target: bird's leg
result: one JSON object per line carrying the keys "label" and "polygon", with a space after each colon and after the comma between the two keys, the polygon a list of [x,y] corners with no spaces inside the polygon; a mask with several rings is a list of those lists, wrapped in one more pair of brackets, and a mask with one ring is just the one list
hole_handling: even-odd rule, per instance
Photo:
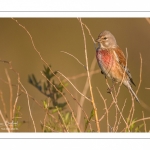
{"label": "bird's leg", "polygon": [[[102,74],[104,74],[102,70],[101,73]],[[105,78],[106,80],[106,76],[105,74]]]}
{"label": "bird's leg", "polygon": [[105,77],[106,83],[108,87],[107,92],[108,93],[112,94],[111,93],[113,88],[109,86],[106,76]]}

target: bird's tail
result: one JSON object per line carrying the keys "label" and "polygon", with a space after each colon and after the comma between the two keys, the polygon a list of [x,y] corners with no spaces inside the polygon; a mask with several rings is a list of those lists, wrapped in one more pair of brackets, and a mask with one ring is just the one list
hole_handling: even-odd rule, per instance
{"label": "bird's tail", "polygon": [[139,104],[140,102],[137,96],[133,90],[132,89],[130,85],[129,89],[135,98],[137,102],[138,100]]}

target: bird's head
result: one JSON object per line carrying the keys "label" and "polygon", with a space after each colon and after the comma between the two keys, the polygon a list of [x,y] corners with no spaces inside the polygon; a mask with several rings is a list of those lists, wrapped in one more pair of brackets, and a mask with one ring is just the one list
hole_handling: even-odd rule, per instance
{"label": "bird's head", "polygon": [[113,48],[117,47],[116,39],[115,38],[110,32],[105,30],[106,31],[101,32],[96,40],[96,43],[97,41],[100,45],[100,48]]}

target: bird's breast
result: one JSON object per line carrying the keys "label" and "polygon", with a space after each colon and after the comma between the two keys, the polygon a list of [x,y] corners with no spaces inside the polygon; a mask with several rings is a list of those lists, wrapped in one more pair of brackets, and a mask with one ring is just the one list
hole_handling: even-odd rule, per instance
{"label": "bird's breast", "polygon": [[112,62],[112,56],[110,52],[111,51],[105,50],[100,50],[96,51],[96,57],[98,62],[103,64],[104,66],[108,67]]}

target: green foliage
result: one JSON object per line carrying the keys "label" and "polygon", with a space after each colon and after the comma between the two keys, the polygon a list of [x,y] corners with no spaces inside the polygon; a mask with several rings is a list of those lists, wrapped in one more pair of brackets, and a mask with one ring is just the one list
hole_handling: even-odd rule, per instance
{"label": "green foliage", "polygon": [[[21,111],[20,113],[21,109],[21,106],[17,106],[16,108],[14,117],[13,122],[13,128],[14,128],[18,129],[21,125],[22,123],[18,120],[22,117],[20,117],[21,115]],[[16,131],[16,130],[15,129],[15,131]]]}
{"label": "green foliage", "polygon": [[[44,80],[46,81],[37,80],[34,74],[30,75],[28,78],[29,83],[39,90],[39,91],[47,97],[51,99],[52,104],[53,102],[53,107],[52,105],[51,109],[54,109],[56,106],[62,108],[62,109],[66,106],[66,102],[62,103],[60,103],[59,104],[58,99],[62,97],[63,89],[65,85],[66,84],[62,85],[61,83],[56,83],[54,79],[53,80],[54,76],[58,73],[57,72],[56,70],[53,74],[50,70],[50,68],[51,66],[48,67],[44,66],[44,70],[42,71],[46,79]],[[46,104],[45,102],[44,106],[44,108]]]}
{"label": "green foliage", "polygon": [[[135,121],[138,119],[137,118],[133,119],[133,121],[131,123],[130,128],[129,126],[130,132],[140,132],[140,130],[144,125],[145,124],[141,124],[137,126],[135,125]],[[128,124],[130,120],[127,118],[127,122]],[[127,130],[126,128],[126,132],[129,132],[128,128]]]}
{"label": "green foliage", "polygon": [[88,125],[92,118],[94,117],[95,113],[93,112],[95,112],[93,108],[90,115],[91,116],[87,119],[85,119],[85,127],[84,131],[86,132]]}
{"label": "green foliage", "polygon": [[49,116],[48,120],[45,125],[45,127],[42,123],[41,126],[44,132],[67,132],[65,131],[72,132],[77,132],[77,128],[76,128],[74,119],[73,118],[71,113],[69,112],[62,112],[61,110],[61,115],[62,116],[58,115],[58,120],[54,120],[53,118]]}
{"label": "green foliage", "polygon": [[[44,70],[42,71],[45,77],[45,80],[37,80],[37,79],[34,74],[30,75],[28,78],[29,83],[35,87],[39,91],[46,96],[46,99],[41,102],[43,102],[43,106],[46,111],[48,116],[46,119],[45,123],[42,123],[41,126],[44,132],[62,132],[66,131],[73,132],[77,131],[73,117],[71,112],[65,111],[66,110],[65,107],[67,103],[65,102],[61,102],[61,103],[58,101],[62,96],[64,88],[65,85],[66,87],[66,83],[63,83],[63,85],[60,83],[56,83],[55,78],[54,78],[57,73],[57,71],[56,70],[53,74],[50,69],[51,66],[45,67],[47,66],[44,66]],[[49,115],[50,114],[52,115]]]}

